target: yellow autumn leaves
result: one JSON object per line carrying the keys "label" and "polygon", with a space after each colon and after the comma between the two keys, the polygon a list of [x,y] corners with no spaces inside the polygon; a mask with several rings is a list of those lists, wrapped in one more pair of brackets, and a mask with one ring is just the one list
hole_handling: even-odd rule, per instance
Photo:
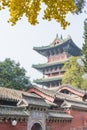
{"label": "yellow autumn leaves", "polygon": [[46,19],[50,21],[50,20],[54,19],[61,24],[61,26],[65,29],[68,24],[69,26],[69,22],[66,21],[66,16],[69,12],[74,13],[74,12],[76,9],[75,5],[74,4],[73,0],[44,0],[42,1],[46,4],[44,5],[47,5],[47,7],[45,11],[44,12],[44,19]]}
{"label": "yellow autumn leaves", "polygon": [[33,25],[36,25],[38,22],[38,16],[41,9],[41,5],[42,3],[46,5],[46,9],[44,10],[44,14],[43,19],[45,19],[49,21],[51,21],[53,19],[60,23],[63,28],[65,29],[69,23],[70,22],[66,21],[66,16],[69,12],[74,13],[76,11],[76,7],[73,0],[0,0],[0,9],[2,9],[6,7],[8,8],[10,16],[9,21],[10,23],[11,21],[12,25],[15,25],[18,20],[22,18],[22,17],[24,14],[27,18],[29,23]]}

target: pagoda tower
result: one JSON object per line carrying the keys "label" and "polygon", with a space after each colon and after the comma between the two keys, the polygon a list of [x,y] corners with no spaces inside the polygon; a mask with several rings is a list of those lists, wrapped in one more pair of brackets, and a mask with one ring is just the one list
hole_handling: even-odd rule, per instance
{"label": "pagoda tower", "polygon": [[62,68],[64,64],[64,62],[65,62],[70,58],[68,57],[75,56],[81,56],[81,49],[78,47],[76,45],[73,41],[69,35],[66,39],[63,39],[62,36],[60,37],[62,38],[58,38],[58,34],[57,33],[56,37],[52,43],[47,46],[37,47],[32,48],[40,54],[46,57],[48,61],[46,62],[48,63],[33,65],[31,66],[36,69],[42,73],[43,75],[44,76],[40,79],[38,79],[34,80],[34,82],[43,86],[45,86],[49,88],[53,87],[57,87],[57,86],[61,85],[62,77],[63,76],[65,71]]}

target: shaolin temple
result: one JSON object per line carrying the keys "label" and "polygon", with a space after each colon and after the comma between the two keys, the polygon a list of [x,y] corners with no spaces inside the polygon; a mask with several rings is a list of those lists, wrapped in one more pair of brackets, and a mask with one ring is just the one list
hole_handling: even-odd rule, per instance
{"label": "shaolin temple", "polygon": [[62,35],[60,39],[58,38],[58,34],[57,34],[55,39],[54,40],[50,45],[42,47],[34,47],[34,50],[38,52],[40,54],[46,57],[48,62],[44,64],[32,65],[32,67],[38,70],[43,74],[43,78],[35,80],[34,82],[38,84],[40,84],[44,86],[46,86],[50,88],[52,87],[56,87],[61,85],[62,77],[65,71],[62,68],[65,62],[72,56],[80,56],[81,54],[81,49],[76,46],[72,40],[70,36],[69,36],[65,39],[62,38]]}
{"label": "shaolin temple", "polygon": [[62,81],[62,77],[65,72],[62,68],[65,62],[72,56],[81,56],[81,49],[78,47],[76,45],[72,40],[70,36],[67,37],[69,38],[63,39],[62,37],[58,39],[58,35],[57,35],[53,42],[47,46],[37,47],[32,48],[39,53],[47,58],[47,63],[42,64],[32,65],[32,66],[43,74],[43,77],[39,79],[35,79],[34,82],[35,84],[30,87],[29,87],[27,91],[21,91],[7,88],[3,87],[0,87],[0,130],[87,130],[87,95],[86,91],[79,89],[76,88],[67,84],[63,85],[61,81]]}

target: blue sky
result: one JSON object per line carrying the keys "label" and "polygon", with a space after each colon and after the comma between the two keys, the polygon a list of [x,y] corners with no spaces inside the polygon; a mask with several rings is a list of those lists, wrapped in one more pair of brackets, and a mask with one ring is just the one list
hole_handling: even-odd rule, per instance
{"label": "blue sky", "polygon": [[40,77],[41,76],[39,72],[38,74],[38,71],[32,68],[32,64],[34,64],[46,62],[46,59],[33,50],[33,47],[36,46],[44,46],[49,44],[55,39],[57,32],[59,37],[62,35],[65,39],[69,35],[70,35],[75,43],[75,44],[81,48],[83,43],[83,31],[84,21],[86,17],[87,19],[87,14],[73,15],[69,14],[67,17],[71,24],[70,25],[66,30],[63,30],[60,26],[60,24],[54,21],[49,22],[45,20],[44,21],[39,18],[40,20],[38,25],[34,26],[30,25],[27,21],[25,17],[20,21],[13,27],[8,23],[7,22],[8,18],[8,14],[6,10],[0,12],[0,61],[2,61],[6,58],[10,58],[21,64],[21,66],[25,68],[27,72],[27,75],[31,77],[30,79],[32,80]]}

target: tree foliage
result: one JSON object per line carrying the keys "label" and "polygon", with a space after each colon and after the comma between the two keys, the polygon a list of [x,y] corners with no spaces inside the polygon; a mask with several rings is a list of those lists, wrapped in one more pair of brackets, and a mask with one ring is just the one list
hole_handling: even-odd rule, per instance
{"label": "tree foliage", "polygon": [[86,5],[86,1],[84,0],[74,0],[76,7],[77,7],[76,14],[82,13],[82,11],[85,5]]}
{"label": "tree foliage", "polygon": [[81,88],[87,91],[87,77],[85,78],[84,78],[81,86],[83,86]]}
{"label": "tree foliage", "polygon": [[5,87],[11,88],[18,89],[20,90],[25,89],[31,85],[29,78],[25,75],[26,73],[25,69],[20,67],[20,64],[19,63],[15,63],[15,61],[11,60],[8,58],[6,59],[2,62],[0,62],[0,86]]}
{"label": "tree foliage", "polygon": [[78,61],[78,57],[72,57],[69,59],[70,60],[66,62],[63,68],[65,71],[66,69],[66,71],[63,77],[62,82],[64,84],[69,84],[76,87],[81,88],[82,86],[83,78],[82,77],[83,73],[84,75],[83,66],[82,67]]}
{"label": "tree foliage", "polygon": [[82,55],[84,56],[80,57],[80,61],[78,65],[78,61],[77,63],[79,57],[75,57],[69,58],[71,59],[67,62],[65,64],[63,68],[64,69],[66,70],[65,74],[64,74],[62,82],[63,82],[63,84],[67,83],[68,84],[72,84],[70,85],[74,86],[87,90],[87,18],[84,22],[84,43],[82,49]]}
{"label": "tree foliage", "polygon": [[84,43],[82,48],[83,58],[82,58],[84,65],[84,70],[87,74],[87,18],[84,23]]}
{"label": "tree foliage", "polygon": [[8,8],[10,16],[9,21],[10,23],[11,21],[12,25],[15,25],[17,21],[23,17],[24,14],[27,18],[29,23],[33,24],[31,25],[36,25],[38,22],[38,16],[41,9],[41,4],[44,4],[46,7],[44,11],[44,14],[43,19],[45,19],[49,21],[53,19],[60,23],[63,28],[65,29],[67,25],[71,24],[67,21],[66,20],[66,15],[70,12],[74,14],[75,13],[81,12],[83,8],[85,5],[85,0],[0,0],[0,9],[4,9],[6,7]]}

